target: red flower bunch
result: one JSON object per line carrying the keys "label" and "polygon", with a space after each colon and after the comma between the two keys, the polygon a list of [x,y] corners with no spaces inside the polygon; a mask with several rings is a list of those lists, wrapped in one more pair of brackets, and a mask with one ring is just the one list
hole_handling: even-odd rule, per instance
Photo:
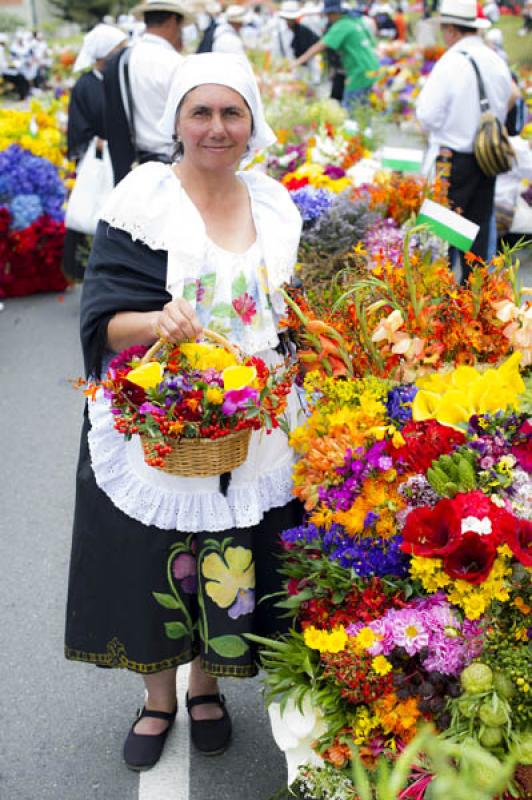
{"label": "red flower bunch", "polygon": [[437,459],[442,455],[450,453],[465,442],[464,434],[449,427],[442,425],[433,419],[421,421],[409,421],[401,431],[406,444],[396,449],[389,445],[389,454],[398,462],[402,464],[410,471],[417,473],[425,473],[431,466],[433,461]]}
{"label": "red flower bunch", "polygon": [[458,495],[452,499],[443,499],[432,508],[424,507],[415,509],[408,515],[403,533],[402,550],[408,553],[429,558],[442,558],[444,571],[453,579],[461,579],[473,584],[480,584],[488,577],[497,554],[497,547],[504,543],[509,544],[517,558],[530,552],[530,539],[532,523],[518,519],[505,510],[498,507],[480,490]]}
{"label": "red flower bunch", "polygon": [[11,216],[7,208],[0,208],[0,297],[10,297],[23,296],[40,292],[62,291],[69,285],[61,270],[65,230],[64,223],[55,221],[47,215],[43,215],[22,231],[10,230]]}
{"label": "red flower bunch", "polygon": [[517,460],[522,469],[529,473],[532,472],[532,425],[529,420],[525,420],[519,429],[512,445],[511,451]]}
{"label": "red flower bunch", "polygon": [[369,704],[393,690],[393,680],[392,673],[383,676],[379,675],[371,668],[372,656],[366,652],[360,652],[354,644],[353,640],[349,640],[344,650],[337,653],[321,653],[321,661],[325,666],[323,674],[324,678],[331,679],[338,687],[343,698],[354,705],[363,704]]}
{"label": "red flower bunch", "polygon": [[303,629],[310,624],[320,628],[326,627],[331,629],[342,625],[346,626],[356,621],[367,623],[382,616],[390,607],[401,608],[405,599],[399,591],[392,596],[385,593],[381,578],[375,577],[361,590],[354,587],[347,593],[341,604],[333,602],[333,591],[326,598],[314,598],[303,603],[299,612],[299,618]]}

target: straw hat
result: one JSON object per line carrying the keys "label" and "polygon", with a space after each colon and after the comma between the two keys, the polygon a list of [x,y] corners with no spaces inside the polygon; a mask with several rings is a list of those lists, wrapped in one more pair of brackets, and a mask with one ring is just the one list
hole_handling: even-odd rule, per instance
{"label": "straw hat", "polygon": [[242,6],[235,4],[227,6],[224,12],[224,16],[227,22],[244,22],[247,17],[248,9]]}
{"label": "straw hat", "polygon": [[302,12],[299,3],[295,0],[283,0],[278,11],[277,10],[277,15],[281,18],[289,20],[294,20],[300,17]]}
{"label": "straw hat", "polygon": [[131,9],[131,13],[137,17],[141,17],[144,13],[154,11],[160,11],[178,14],[185,17],[189,17],[194,15],[191,5],[184,0],[143,0],[145,1]]}
{"label": "straw hat", "polygon": [[440,7],[439,17],[436,18],[440,24],[446,24],[457,25],[474,29],[485,29],[491,26],[490,20],[479,18],[477,14],[477,5],[476,0],[442,0]]}

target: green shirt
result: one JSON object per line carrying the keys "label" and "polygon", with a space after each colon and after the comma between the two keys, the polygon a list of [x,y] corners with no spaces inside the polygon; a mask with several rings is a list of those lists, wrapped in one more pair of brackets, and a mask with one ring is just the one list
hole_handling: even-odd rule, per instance
{"label": "green shirt", "polygon": [[362,19],[348,16],[343,16],[333,24],[321,40],[328,47],[339,52],[343,67],[347,75],[346,90],[352,90],[369,87],[375,82],[376,76],[367,75],[379,69],[380,63],[374,48],[374,38]]}

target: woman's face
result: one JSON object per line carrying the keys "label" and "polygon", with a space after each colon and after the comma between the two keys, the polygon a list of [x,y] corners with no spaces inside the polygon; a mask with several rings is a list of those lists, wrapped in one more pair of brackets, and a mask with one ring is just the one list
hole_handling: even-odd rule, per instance
{"label": "woman's face", "polygon": [[183,159],[202,169],[219,170],[236,167],[244,154],[252,131],[252,117],[248,106],[239,93],[227,87],[216,84],[205,84],[190,91],[184,98],[178,116],[176,132],[183,144],[184,152]]}

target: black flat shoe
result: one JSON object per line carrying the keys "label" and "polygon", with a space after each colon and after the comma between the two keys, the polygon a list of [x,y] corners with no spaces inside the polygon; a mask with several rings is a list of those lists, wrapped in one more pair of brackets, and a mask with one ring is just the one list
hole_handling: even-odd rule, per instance
{"label": "black flat shoe", "polygon": [[[205,755],[212,756],[219,755],[226,751],[230,743],[232,732],[231,720],[226,708],[224,696],[219,694],[205,695],[204,694],[190,699],[187,692],[186,703],[190,719],[190,728],[191,740],[198,751]],[[194,720],[190,713],[193,707],[205,704],[217,704],[223,712],[221,719],[209,720]]]}
{"label": "black flat shoe", "polygon": [[[173,712],[152,711],[144,708],[137,712],[137,718],[133,724],[124,743],[123,754],[124,760],[128,768],[137,771],[147,770],[153,767],[158,761],[162,753],[167,736],[175,720],[177,709]],[[158,735],[139,734],[135,733],[134,728],[141,719],[146,717],[150,717],[164,720],[168,722],[167,728]]]}

